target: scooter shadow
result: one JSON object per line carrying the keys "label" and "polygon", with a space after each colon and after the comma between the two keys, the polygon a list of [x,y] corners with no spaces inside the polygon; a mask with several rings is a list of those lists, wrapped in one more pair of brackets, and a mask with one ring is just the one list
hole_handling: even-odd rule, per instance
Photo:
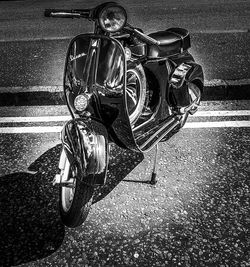
{"label": "scooter shadow", "polygon": [[34,162],[28,169],[37,172],[35,173],[21,172],[15,173],[0,177],[0,190],[1,194],[0,199],[1,212],[0,229],[0,266],[13,266],[47,257],[59,248],[63,241],[65,233],[65,228],[60,219],[57,206],[58,196],[57,188],[52,187],[51,181],[57,169],[58,159],[60,154],[61,146],[56,146],[45,153]]}
{"label": "scooter shadow", "polygon": [[[60,219],[58,208],[58,188],[52,186],[53,177],[58,171],[58,162],[61,150],[61,145],[57,145],[47,151],[32,163],[27,170],[30,172],[20,172],[7,175],[0,177],[0,193],[1,191],[0,202],[1,217],[0,224],[0,266],[13,266],[44,258],[55,252],[61,245],[63,241],[65,233],[65,228]],[[98,187],[95,191],[93,202],[97,202],[102,199],[110,193],[144,158],[142,154],[122,149],[114,145],[110,154],[109,168],[107,182],[104,186]]]}
{"label": "scooter shadow", "polygon": [[133,169],[144,159],[144,155],[141,153],[123,149],[115,145],[112,145],[110,150],[108,170],[106,182],[104,186],[97,187],[95,191],[93,199],[93,203],[95,203],[106,197]]}

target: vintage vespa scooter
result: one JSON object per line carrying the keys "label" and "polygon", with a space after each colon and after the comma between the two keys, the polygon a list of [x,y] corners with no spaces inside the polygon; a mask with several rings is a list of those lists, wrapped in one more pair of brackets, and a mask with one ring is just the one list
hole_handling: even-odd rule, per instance
{"label": "vintage vespa scooter", "polygon": [[[64,77],[64,87],[65,97],[72,119],[65,124],[61,134],[61,138],[63,147],[59,164],[60,173],[55,176],[54,184],[58,184],[60,188],[60,198],[59,203],[62,222],[69,227],[75,227],[80,225],[85,221],[91,206],[94,189],[95,185],[104,185],[108,168],[109,144],[113,142],[122,148],[144,153],[156,146],[167,134],[179,130],[184,124],[188,116],[196,111],[200,101],[204,81],[202,68],[194,60],[188,51],[190,47],[190,37],[187,30],[180,28],[172,28],[147,35],[140,30],[127,23],[127,14],[123,7],[114,2],[108,2],[91,9],[73,10],[51,9],[45,9],[45,17],[68,18],[85,18],[95,22],[94,33],[82,34],[75,37],[70,43],[66,58]],[[156,184],[154,171],[150,183]]]}

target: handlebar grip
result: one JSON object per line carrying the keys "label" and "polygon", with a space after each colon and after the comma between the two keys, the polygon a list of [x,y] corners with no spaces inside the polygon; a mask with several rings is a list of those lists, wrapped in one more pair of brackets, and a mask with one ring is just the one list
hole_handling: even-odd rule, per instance
{"label": "handlebar grip", "polygon": [[57,9],[45,9],[44,14],[45,17],[65,18],[90,18],[90,10],[88,9],[79,9],[75,10]]}
{"label": "handlebar grip", "polygon": [[72,12],[71,10],[59,9],[45,9],[44,14],[45,17],[49,17],[53,16],[52,14],[54,13],[56,16],[61,14],[62,13],[68,14]]}
{"label": "handlebar grip", "polygon": [[80,18],[81,16],[81,14],[77,12],[73,12],[72,10],[53,9],[45,9],[44,16],[46,17],[63,18]]}

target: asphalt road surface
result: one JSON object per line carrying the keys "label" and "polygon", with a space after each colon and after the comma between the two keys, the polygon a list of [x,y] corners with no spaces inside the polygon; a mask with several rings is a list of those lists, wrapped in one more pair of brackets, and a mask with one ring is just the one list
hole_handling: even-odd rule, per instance
{"label": "asphalt road surface", "polygon": [[[154,151],[141,155],[112,146],[107,184],[95,191],[94,204],[87,221],[78,229],[68,229],[61,223],[58,212],[58,189],[52,186],[61,148],[59,134],[61,127],[69,115],[65,106],[28,106],[0,107],[0,266],[175,266],[236,266],[245,267],[250,266],[249,201],[250,177],[249,160],[250,148],[249,101],[226,101],[222,102],[203,102],[199,113],[188,120],[185,128],[160,145],[158,160],[158,182],[154,187],[144,182],[149,179],[152,170]],[[249,79],[249,56],[250,2],[241,0],[203,0],[135,1],[120,1],[128,11],[130,23],[144,29],[146,33],[173,27],[181,27],[189,29],[192,35],[192,52],[205,71],[205,79]],[[70,37],[80,33],[93,30],[91,22],[79,20],[43,18],[44,8],[90,8],[90,1],[78,0],[58,0],[50,1],[26,0],[22,1],[0,1],[0,87],[50,85],[61,85],[65,54]],[[91,8],[101,1],[92,0]]]}
{"label": "asphalt road surface", "polygon": [[[16,86],[57,85],[62,85],[64,64],[68,45],[70,40],[54,40],[11,42],[0,42],[0,83],[1,87]],[[193,55],[198,63],[202,64],[205,75],[205,79],[209,80],[216,79],[231,79],[235,80],[240,79],[249,79],[250,67],[250,53],[248,53],[250,46],[250,33],[225,33],[221,34],[215,33],[191,34],[192,46],[190,51]]]}
{"label": "asphalt road surface", "polygon": [[[186,1],[133,1],[129,0],[123,3],[129,14],[129,21],[134,25],[141,28],[147,33],[172,27],[182,27],[190,30],[192,45],[191,51],[197,62],[203,66],[206,79],[231,79],[235,80],[244,79],[249,79],[250,67],[250,56],[249,51],[250,45],[250,2],[241,0],[227,1],[216,0],[212,2],[207,0],[199,1],[190,0]],[[0,87],[12,86],[61,85],[62,80],[65,57],[70,38],[80,33],[92,31],[93,27],[92,22],[81,20],[44,18],[43,14],[44,8],[85,8],[94,6],[101,1],[81,1],[77,0],[71,1],[35,1],[28,0],[24,1],[0,1]]]}
{"label": "asphalt road surface", "polygon": [[[65,106],[31,107],[1,107],[0,130],[1,162],[0,177],[0,203],[1,207],[0,234],[0,266],[20,265],[25,266],[239,266],[244,267],[250,265],[249,244],[249,193],[250,189],[249,178],[249,156],[250,152],[249,141],[250,131],[249,114],[249,101],[229,101],[225,102],[203,102],[200,111],[194,117],[190,117],[185,128],[160,145],[158,160],[158,183],[154,186],[144,183],[150,176],[154,151],[143,155],[123,150],[113,145],[111,153],[107,185],[96,190],[94,198],[94,205],[86,222],[77,229],[64,228],[60,220],[57,207],[58,199],[57,187],[52,187],[52,181],[57,169],[57,164],[61,147],[59,139],[59,131],[68,113]],[[48,116],[56,119],[51,122],[45,121]],[[45,129],[55,129],[49,133]]]}
{"label": "asphalt road surface", "polygon": [[[235,32],[242,31],[246,31],[250,29],[250,2],[247,0],[229,0],[225,1],[219,0],[202,0],[198,1],[194,0],[167,0],[169,1],[159,0],[154,1],[148,0],[128,0],[124,1],[117,1],[126,8],[128,15],[128,19],[131,24],[144,29],[147,33],[158,30],[162,30],[171,27],[183,27],[188,29],[192,32],[212,32],[231,31]],[[89,1],[83,0],[47,0],[43,1],[35,0],[25,0],[23,1],[0,1],[0,40],[14,40],[40,38],[73,36],[79,33],[92,30],[92,23],[85,20],[58,19],[44,18],[43,14],[44,8],[64,8],[68,9],[81,8],[91,8],[104,1],[96,0]]]}

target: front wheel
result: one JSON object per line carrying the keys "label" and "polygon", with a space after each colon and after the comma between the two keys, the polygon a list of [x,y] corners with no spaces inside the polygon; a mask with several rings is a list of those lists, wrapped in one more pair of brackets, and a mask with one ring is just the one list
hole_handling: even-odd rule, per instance
{"label": "front wheel", "polygon": [[81,182],[80,179],[77,179],[80,174],[79,168],[76,166],[71,166],[65,154],[63,149],[61,157],[65,158],[64,164],[64,168],[62,170],[63,179],[63,183],[60,187],[59,192],[59,208],[62,222],[67,226],[73,228],[81,225],[86,219],[89,213],[91,207],[94,190],[94,186],[89,186]]}

